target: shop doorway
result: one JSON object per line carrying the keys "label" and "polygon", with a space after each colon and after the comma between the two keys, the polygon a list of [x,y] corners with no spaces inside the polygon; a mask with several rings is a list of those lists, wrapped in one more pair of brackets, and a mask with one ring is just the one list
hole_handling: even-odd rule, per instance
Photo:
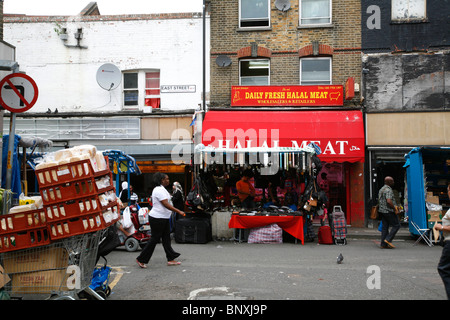
{"label": "shop doorway", "polygon": [[[374,192],[374,199],[378,199],[378,191],[383,187],[384,183],[384,178],[387,176],[391,176],[394,180],[394,187],[393,185],[394,196],[397,204],[404,206],[406,178],[406,170],[403,166],[405,162],[395,161],[379,160],[376,164],[375,170],[377,179],[375,181],[373,190]],[[403,216],[399,216],[399,218],[403,218]]]}
{"label": "shop doorway", "polygon": [[339,163],[333,162],[331,163],[323,163],[323,167],[317,176],[317,182],[321,190],[325,191],[327,195],[328,199],[328,203],[327,208],[329,214],[331,214],[334,206],[341,206],[342,210],[346,216],[347,224],[349,221],[349,215],[347,203],[347,185],[346,176],[345,163]]}

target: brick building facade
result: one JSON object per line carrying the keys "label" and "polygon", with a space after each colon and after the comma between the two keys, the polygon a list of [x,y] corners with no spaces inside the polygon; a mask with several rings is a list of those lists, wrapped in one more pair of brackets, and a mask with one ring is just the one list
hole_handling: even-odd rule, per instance
{"label": "brick building facade", "polygon": [[[216,1],[212,0],[210,5],[211,15],[211,108],[229,106],[231,97],[231,85],[239,85],[239,58],[251,57],[251,45],[255,42],[260,51],[264,50],[263,56],[270,57],[271,64],[270,73],[270,84],[275,85],[291,85],[300,83],[299,73],[301,57],[312,56],[312,43],[317,40],[319,48],[319,56],[332,56],[332,84],[344,84],[348,77],[355,77],[355,83],[360,83],[361,57],[361,10],[360,1],[332,0],[332,23],[316,27],[305,27],[299,26],[299,1],[291,1],[291,9],[285,12],[278,10],[275,5],[275,1],[271,1],[270,12],[270,18],[271,26],[266,28],[243,29],[239,27],[239,1],[233,0],[226,0]],[[220,55],[228,55],[233,63],[227,68],[221,68],[214,61]],[[345,106],[354,106],[359,103],[359,95],[354,100],[346,102]]]}
{"label": "brick building facade", "polygon": [[[377,2],[362,0],[362,7],[362,44],[364,73],[362,87],[365,97],[367,140],[366,146],[368,150],[366,196],[368,204],[377,198],[379,189],[384,183],[383,179],[387,174],[395,179],[395,188],[399,196],[397,200],[408,210],[409,202],[414,199],[407,199],[407,187],[405,163],[405,155],[416,147],[450,147],[450,130],[448,124],[450,120],[449,86],[450,54],[449,2],[436,0],[382,0]],[[445,195],[445,173],[438,188],[427,190],[441,193],[441,203],[447,203],[445,210],[450,206]],[[445,161],[435,165],[435,173],[446,167]],[[427,186],[438,183],[428,181]]]}
{"label": "brick building facade", "polygon": [[[298,141],[298,145],[317,140],[325,155],[331,143],[323,132],[326,121],[341,121],[324,119],[350,118],[346,112],[355,112],[362,141],[364,136],[359,92],[361,76],[361,2],[354,0],[334,0],[314,2],[308,0],[290,1],[288,11],[281,7],[285,2],[270,0],[254,1],[250,0],[210,0],[211,41],[210,64],[210,101],[209,108],[205,115],[205,124],[214,117],[219,120],[223,114],[228,119],[234,117],[235,127],[243,126],[245,130],[258,129],[257,124],[242,123],[241,119],[245,116],[250,122],[257,121],[281,130],[286,129],[292,140]],[[319,103],[312,106],[275,104],[262,106],[250,105],[237,107],[233,105],[232,93],[233,87],[251,87],[256,84],[270,88],[274,87],[282,91],[311,85],[317,89],[317,85],[343,86],[347,90],[355,90],[355,94],[340,105],[328,107]],[[356,161],[347,161],[337,155],[336,160],[324,161],[323,177],[333,177],[328,192],[330,197],[329,210],[333,210],[333,205],[341,205],[346,214],[347,222],[354,226],[363,226],[365,222],[363,186],[363,157]],[[350,134],[344,134],[346,119],[342,122],[329,132],[338,131],[342,141],[348,138]],[[291,118],[292,123],[281,124],[279,117]],[[301,126],[310,128],[309,132],[301,132]],[[355,87],[351,82],[347,83],[347,78],[354,78]],[[321,142],[318,135],[325,136]],[[206,125],[206,129],[211,129],[211,125]],[[364,150],[364,142],[359,146]]]}
{"label": "brick building facade", "polygon": [[[175,165],[171,158],[171,152],[175,146],[181,145],[189,150],[192,146],[192,128],[190,124],[195,111],[202,102],[202,12],[146,14],[101,15],[96,2],[92,2],[77,15],[67,16],[30,16],[18,14],[6,14],[4,21],[4,38],[17,47],[17,59],[21,69],[35,80],[39,89],[39,98],[31,110],[17,116],[16,133],[24,137],[35,136],[52,140],[55,149],[89,143],[97,146],[99,150],[116,149],[135,157],[143,173],[132,183],[139,196],[145,196],[153,172],[162,171],[170,174],[172,181],[185,182],[185,163]],[[99,86],[98,77],[100,68],[106,64],[114,65],[117,69],[107,70],[119,74],[119,79],[113,88]],[[5,118],[5,132],[9,119]]]}

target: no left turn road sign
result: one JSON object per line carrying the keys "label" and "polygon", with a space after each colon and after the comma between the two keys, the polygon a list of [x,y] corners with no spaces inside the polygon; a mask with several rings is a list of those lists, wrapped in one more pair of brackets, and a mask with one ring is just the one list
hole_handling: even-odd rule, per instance
{"label": "no left turn road sign", "polygon": [[34,80],[29,75],[18,73],[14,73],[7,76],[0,81],[0,104],[7,110],[11,112],[18,113],[24,112],[28,110],[36,103],[38,96],[38,88]]}

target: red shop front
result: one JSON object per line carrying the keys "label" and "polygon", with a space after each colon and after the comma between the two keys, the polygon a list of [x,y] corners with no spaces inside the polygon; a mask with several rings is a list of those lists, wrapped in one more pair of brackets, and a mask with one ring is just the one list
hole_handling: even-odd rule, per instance
{"label": "red shop front", "polygon": [[323,163],[323,167],[316,180],[327,193],[329,198],[329,210],[335,205],[340,205],[346,214],[347,223],[356,227],[364,227],[364,197],[363,178],[364,146],[365,142],[362,112],[358,110],[308,111],[244,111],[208,111],[205,115],[202,131],[203,145],[218,148],[230,148],[234,149],[256,147],[304,147],[313,142],[320,147],[322,153],[318,156]]}

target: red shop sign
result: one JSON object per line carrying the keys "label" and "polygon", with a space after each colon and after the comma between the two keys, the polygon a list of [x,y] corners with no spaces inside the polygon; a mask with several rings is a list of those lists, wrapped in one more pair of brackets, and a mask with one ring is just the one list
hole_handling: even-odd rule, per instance
{"label": "red shop sign", "polygon": [[262,107],[273,106],[343,106],[343,85],[337,85],[299,86],[232,86],[231,106],[239,107],[250,106],[254,107],[258,106]]}

